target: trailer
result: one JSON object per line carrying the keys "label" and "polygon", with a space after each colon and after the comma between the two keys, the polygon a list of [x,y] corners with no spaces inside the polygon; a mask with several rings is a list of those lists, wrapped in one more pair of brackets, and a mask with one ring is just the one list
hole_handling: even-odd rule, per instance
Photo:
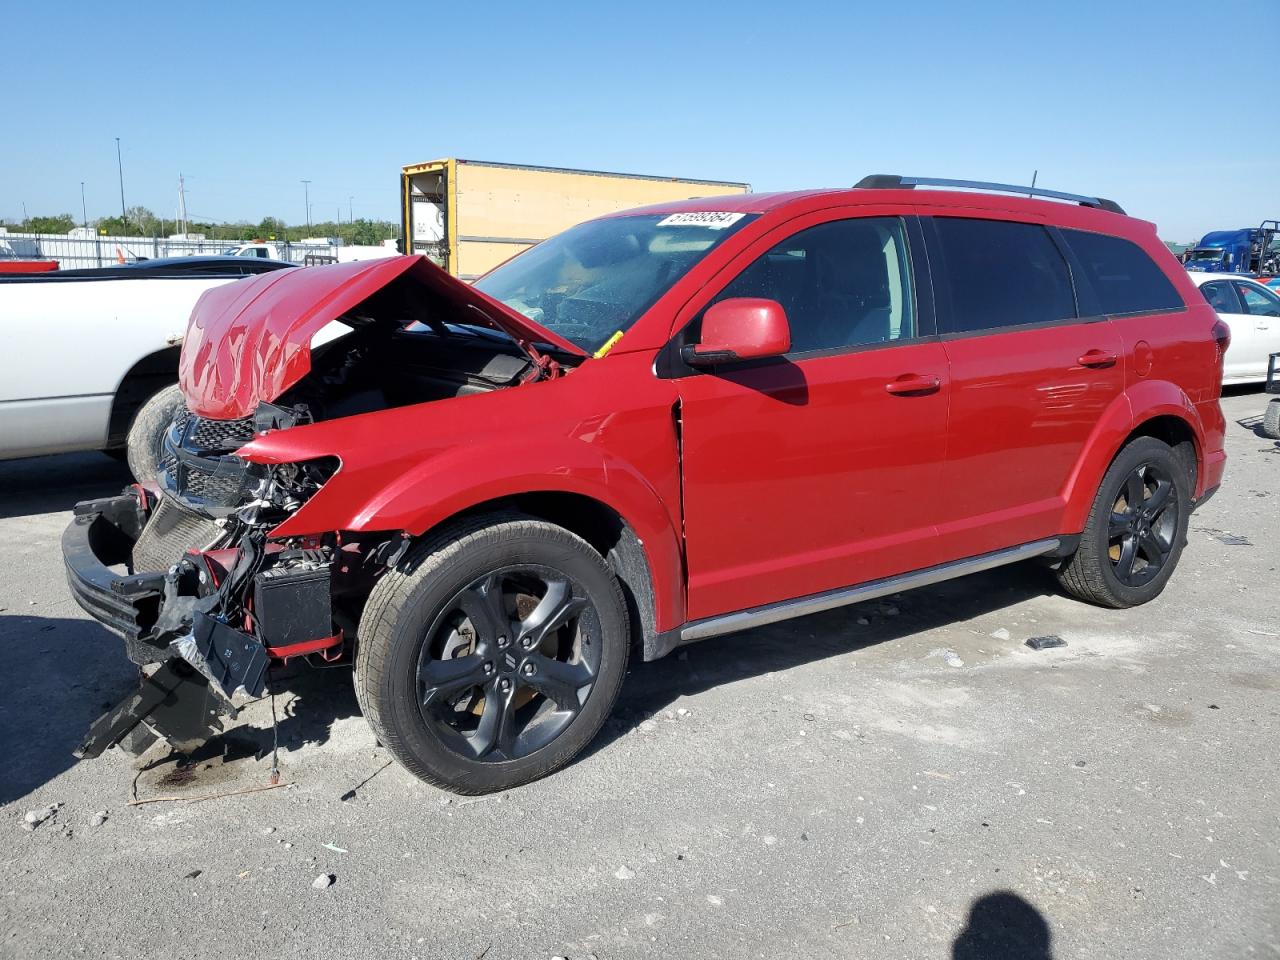
{"label": "trailer", "polygon": [[747,183],[617,173],[449,158],[404,166],[401,173],[402,227],[406,253],[424,254],[455,277],[471,281],[528,247],[583,221],[625,209],[680,199],[751,192]]}

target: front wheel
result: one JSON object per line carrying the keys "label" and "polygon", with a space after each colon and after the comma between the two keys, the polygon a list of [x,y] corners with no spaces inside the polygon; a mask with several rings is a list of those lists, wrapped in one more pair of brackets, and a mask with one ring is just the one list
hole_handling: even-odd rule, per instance
{"label": "front wheel", "polygon": [[1185,544],[1191,504],[1191,484],[1186,465],[1167,444],[1150,437],[1138,437],[1125,446],[1116,457],[1100,485],[1076,553],[1064,562],[1057,575],[1062,586],[1075,597],[1104,607],[1123,608],[1142,604],[1156,597],[1168,582]]}
{"label": "front wheel", "polygon": [[356,668],[357,694],[366,717],[380,741],[411,772],[429,783],[461,793],[482,793],[510,788],[549,774],[574,758],[595,735],[614,704],[625,672],[629,646],[628,622],[621,590],[600,555],[581,538],[553,524],[514,514],[470,519],[424,542],[396,569],[383,576],[370,596],[360,623]]}

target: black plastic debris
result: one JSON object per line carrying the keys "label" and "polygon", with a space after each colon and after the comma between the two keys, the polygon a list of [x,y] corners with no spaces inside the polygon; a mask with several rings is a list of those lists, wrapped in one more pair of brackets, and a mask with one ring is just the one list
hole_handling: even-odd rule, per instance
{"label": "black plastic debris", "polygon": [[1024,643],[1032,649],[1038,651],[1066,646],[1067,642],[1061,637],[1057,635],[1045,635],[1028,638]]}

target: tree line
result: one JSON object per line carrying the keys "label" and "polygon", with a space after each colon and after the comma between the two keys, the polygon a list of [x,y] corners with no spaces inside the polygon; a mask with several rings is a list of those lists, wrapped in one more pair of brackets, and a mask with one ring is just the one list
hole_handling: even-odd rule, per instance
{"label": "tree line", "polygon": [[[190,234],[203,234],[207,239],[239,241],[259,240],[298,241],[307,237],[340,237],[345,244],[377,245],[386,240],[400,237],[400,224],[388,221],[363,219],[317,222],[307,225],[288,224],[279,218],[266,216],[257,225],[248,222],[218,223],[188,221],[186,232]],[[145,207],[135,206],[127,210],[127,217],[114,216],[95,219],[89,223],[99,235],[153,237],[163,238],[177,232],[178,224],[172,219],[161,218]],[[80,224],[70,213],[48,216],[32,216],[17,222],[1,221],[0,225],[17,232],[48,234],[66,234]]]}

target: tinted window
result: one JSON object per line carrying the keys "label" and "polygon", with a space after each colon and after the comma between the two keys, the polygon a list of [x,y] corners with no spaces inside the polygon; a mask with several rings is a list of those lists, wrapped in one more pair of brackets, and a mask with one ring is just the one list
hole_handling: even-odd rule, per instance
{"label": "tinted window", "polygon": [[938,217],[934,221],[945,267],[945,286],[949,290],[951,331],[961,332],[1070,319],[1076,317],[1075,300],[1067,264],[1048,232],[1039,225],[999,221]]}
{"label": "tinted window", "polygon": [[1215,311],[1221,313],[1235,314],[1243,312],[1231,283],[1224,281],[1216,281],[1203,284],[1199,288],[1207,301]]}
{"label": "tinted window", "polygon": [[871,344],[913,337],[917,331],[904,226],[897,218],[863,218],[826,223],[801,231],[774,247],[747,267],[716,297],[716,301],[737,297],[755,297],[775,300],[785,308],[791,330],[793,353]]}
{"label": "tinted window", "polygon": [[1078,261],[1098,301],[1097,312],[1107,314],[1120,314],[1181,309],[1185,304],[1168,278],[1144,250],[1132,242],[1116,237],[1074,230],[1063,230],[1062,234]]}
{"label": "tinted window", "polygon": [[1238,291],[1247,313],[1252,315],[1274,317],[1280,317],[1280,298],[1271,292],[1249,284],[1236,284]]}

